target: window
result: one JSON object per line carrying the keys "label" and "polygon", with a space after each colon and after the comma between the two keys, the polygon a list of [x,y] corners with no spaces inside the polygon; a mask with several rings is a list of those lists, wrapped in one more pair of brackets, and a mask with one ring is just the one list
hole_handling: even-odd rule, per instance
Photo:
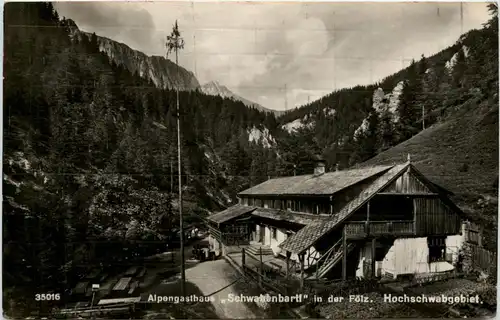
{"label": "window", "polygon": [[309,213],[313,213],[312,210],[312,206],[310,202],[306,202],[305,201],[304,206],[303,212]]}
{"label": "window", "polygon": [[277,229],[274,227],[272,227],[271,230],[272,234],[271,235],[273,240],[277,240]]}
{"label": "window", "polygon": [[247,225],[241,225],[243,226],[239,226],[239,228],[238,233],[241,234],[246,234],[248,232],[247,227]]}
{"label": "window", "polygon": [[430,237],[427,239],[429,251],[429,263],[431,262],[444,261],[446,260],[446,240],[445,242],[446,237]]}
{"label": "window", "polygon": [[273,206],[273,201],[274,200],[271,199],[267,200],[267,206],[268,208],[272,208]]}
{"label": "window", "polygon": [[274,202],[273,208],[277,209],[281,209],[281,200],[276,200],[272,201]]}

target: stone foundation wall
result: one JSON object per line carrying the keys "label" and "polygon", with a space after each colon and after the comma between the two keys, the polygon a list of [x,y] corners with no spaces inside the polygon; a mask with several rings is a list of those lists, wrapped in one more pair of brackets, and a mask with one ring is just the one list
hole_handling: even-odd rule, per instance
{"label": "stone foundation wall", "polygon": [[466,242],[463,246],[461,251],[462,257],[462,272],[468,273],[476,271],[480,271],[484,272],[488,274],[496,273],[496,266],[497,262],[495,253],[489,251],[477,245]]}

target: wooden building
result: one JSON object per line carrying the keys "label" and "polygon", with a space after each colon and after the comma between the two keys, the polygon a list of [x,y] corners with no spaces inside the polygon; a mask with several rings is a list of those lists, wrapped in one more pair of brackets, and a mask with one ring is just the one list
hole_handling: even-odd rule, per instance
{"label": "wooden building", "polygon": [[[272,179],[239,193],[239,204],[209,217],[212,246],[225,254],[242,246],[256,244],[285,260],[288,267],[292,259],[300,267],[303,277],[315,278],[330,277],[345,278],[357,276],[372,277],[386,273],[390,275],[415,272],[431,272],[440,269],[431,267],[433,263],[446,263],[446,238],[461,234],[461,211],[448,197],[450,192],[432,182],[419,172],[410,161],[399,165],[362,168],[325,173],[323,160],[319,159],[312,175],[295,176]],[[402,262],[394,257],[394,245],[401,247],[401,241],[427,243],[424,261],[428,264],[427,268],[402,267],[396,264],[408,263],[408,259]],[[392,254],[392,261],[387,258]]]}

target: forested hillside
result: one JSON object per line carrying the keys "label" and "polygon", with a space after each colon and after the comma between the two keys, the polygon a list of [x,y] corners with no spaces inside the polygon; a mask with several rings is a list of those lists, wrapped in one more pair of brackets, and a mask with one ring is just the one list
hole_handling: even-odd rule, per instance
{"label": "forested hillside", "polygon": [[[178,225],[176,212],[177,168],[176,93],[169,86],[143,74],[127,61],[127,56],[112,57],[103,40],[96,35],[74,37],[76,25],[70,20],[61,19],[49,3],[10,3],[5,6],[4,51],[4,172],[3,180],[4,288],[5,310],[22,313],[25,305],[34,304],[33,293],[51,290],[62,292],[92,267],[132,258],[134,241],[166,240]],[[246,107],[243,102],[204,94],[198,90],[180,91],[182,170],[187,222],[234,204],[236,192],[275,176],[311,173],[311,155],[323,153],[327,160],[329,170],[355,165],[367,160],[371,163],[405,161],[406,153],[459,195],[461,207],[487,217],[479,221],[487,224],[493,221],[498,175],[498,24],[495,10],[491,6],[493,17],[483,29],[470,31],[454,45],[431,57],[423,58],[377,84],[340,90],[277,118],[272,113]],[[187,70],[182,82],[169,72],[160,76],[172,83],[192,83]]]}
{"label": "forested hillside", "polygon": [[[459,109],[462,104],[473,101],[478,104],[482,101],[491,101],[490,106],[494,106],[498,98],[498,52],[498,28],[495,5],[488,5],[493,18],[480,30],[473,30],[464,35],[452,46],[430,57],[423,57],[417,61],[412,61],[408,67],[370,86],[357,86],[336,91],[300,108],[289,111],[278,120],[282,133],[279,140],[295,143],[299,140],[298,146],[307,149],[311,146],[323,153],[331,170],[337,165],[344,168],[366,160],[410,138],[426,128],[445,121]],[[297,162],[298,156],[292,154],[284,159],[291,162]]]}
{"label": "forested hillside", "polygon": [[[122,66],[118,66],[104,53],[99,52],[97,37],[82,37],[80,41],[70,38],[72,24],[59,18],[50,3],[9,3],[5,8],[4,107],[4,205],[3,209],[4,259],[4,296],[7,310],[22,311],[21,303],[33,304],[33,293],[49,289],[61,292],[72,285],[77,277],[93,266],[122,261],[134,253],[124,250],[132,240],[164,240],[177,225],[177,215],[171,212],[177,203],[173,196],[177,191],[177,158],[175,104],[175,92],[157,88],[153,82],[132,74]],[[187,223],[210,210],[218,210],[232,204],[236,192],[267,177],[274,170],[275,150],[261,143],[267,128],[276,128],[274,115],[245,107],[243,103],[191,91],[180,93],[183,169]],[[254,177],[248,180],[249,168],[254,168]]]}
{"label": "forested hillside", "polygon": [[[394,164],[406,161],[408,153],[421,170],[434,181],[455,193],[454,199],[466,213],[468,219],[476,222],[485,227],[485,245],[495,252],[497,247],[498,181],[498,103],[498,27],[497,6],[488,5],[492,17],[481,30],[473,30],[463,35],[455,45],[427,58],[414,62],[407,68],[371,86],[360,86],[335,92],[301,108],[293,110],[278,119],[282,130],[278,137],[279,144],[283,149],[284,160],[294,163],[305,163],[311,150],[321,153],[328,159],[329,171],[337,166],[346,167],[354,165]],[[305,172],[309,170],[301,167],[297,171]]]}
{"label": "forested hillside", "polygon": [[474,30],[461,37],[460,44],[468,50],[459,50],[447,67],[453,67],[447,75],[449,80],[441,84],[447,91],[437,91],[436,96],[425,90],[428,82],[423,82],[421,93],[430,109],[429,116],[432,126],[409,139],[367,161],[362,165],[385,164],[400,161],[409,153],[419,169],[430,178],[453,192],[453,198],[465,212],[468,219],[480,224],[485,228],[486,240],[484,244],[492,251],[497,251],[498,195],[498,169],[499,137],[498,122],[499,114],[498,85],[498,23],[497,10],[494,5],[489,5],[490,10],[493,16],[482,30]]}

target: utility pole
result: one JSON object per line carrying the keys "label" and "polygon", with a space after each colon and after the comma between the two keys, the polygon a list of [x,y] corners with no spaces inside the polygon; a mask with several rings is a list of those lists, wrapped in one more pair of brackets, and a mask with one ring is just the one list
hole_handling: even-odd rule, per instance
{"label": "utility pole", "polygon": [[460,2],[460,13],[461,29],[461,36],[463,33],[463,4],[464,3]]}
{"label": "utility pole", "polygon": [[169,156],[170,160],[170,193],[173,194],[173,168],[172,157],[171,155]]}
{"label": "utility pole", "polygon": [[[181,269],[181,295],[185,297],[185,268],[184,245],[184,228],[183,223],[182,200],[181,157],[180,121],[179,92],[179,85],[176,86],[177,128],[177,136],[178,158],[178,187],[179,197],[178,202],[179,210],[180,232]],[[177,79],[179,79],[178,50],[184,48],[184,41],[179,32],[177,20],[176,21],[171,34],[167,38],[167,56],[173,51],[175,51],[177,70]]]}

